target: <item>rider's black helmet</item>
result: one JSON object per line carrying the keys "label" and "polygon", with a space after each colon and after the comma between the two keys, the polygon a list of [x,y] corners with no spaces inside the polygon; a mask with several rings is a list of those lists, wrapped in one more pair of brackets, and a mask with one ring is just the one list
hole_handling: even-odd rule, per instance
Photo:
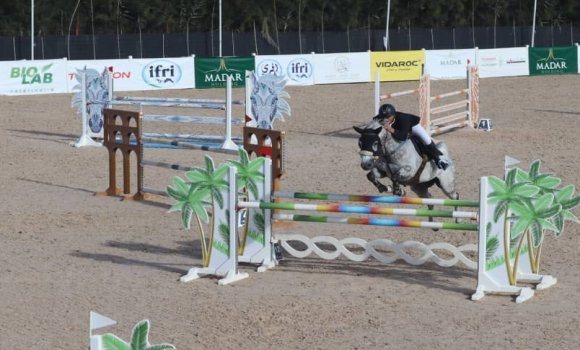
{"label": "rider's black helmet", "polygon": [[386,118],[388,117],[396,114],[396,110],[394,106],[390,104],[383,104],[379,109],[379,117],[382,118]]}

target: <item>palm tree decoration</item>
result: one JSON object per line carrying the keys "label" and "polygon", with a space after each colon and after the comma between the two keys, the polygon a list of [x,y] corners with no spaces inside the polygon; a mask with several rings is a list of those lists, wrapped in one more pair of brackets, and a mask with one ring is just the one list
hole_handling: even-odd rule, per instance
{"label": "palm tree decoration", "polygon": [[510,207],[516,215],[516,220],[511,231],[511,235],[513,239],[520,237],[517,245],[514,263],[514,268],[512,272],[512,277],[514,281],[516,280],[519,257],[523,243],[526,237],[532,237],[532,246],[528,247],[530,258],[534,254],[534,250],[539,248],[543,240],[543,233],[546,228],[558,233],[557,227],[549,219],[558,214],[562,208],[560,204],[554,204],[554,194],[548,193],[534,199],[527,199],[520,203],[514,202]]}
{"label": "palm tree decoration", "polygon": [[134,327],[132,333],[131,342],[130,344],[117,337],[116,335],[109,333],[102,336],[103,345],[106,350],[158,350],[175,349],[174,345],[168,344],[149,345],[148,337],[150,326],[149,320],[143,320]]}
{"label": "palm tree decoration", "polygon": [[[580,223],[580,221],[569,211],[580,203],[580,196],[574,196],[575,188],[572,184],[559,189],[555,188],[561,184],[561,180],[549,174],[540,174],[541,160],[536,160],[531,165],[528,173],[522,172],[518,173],[518,180],[522,182],[526,182],[539,187],[539,195],[551,194],[553,196],[554,206],[559,205],[561,209],[554,215],[549,218],[549,223],[554,224],[548,228],[554,232],[555,237],[558,238],[564,230],[565,221],[572,221]],[[542,247],[544,236],[544,230],[538,230],[537,224],[532,231],[527,232],[527,242],[529,247],[533,247],[530,251],[529,255],[531,268],[533,273],[538,273],[540,264]]]}
{"label": "palm tree decoration", "polygon": [[[255,198],[259,197],[258,183],[264,182],[264,177],[261,171],[264,159],[260,157],[250,161],[248,154],[244,149],[238,149],[239,161],[231,161],[227,162],[237,168],[237,181],[238,189],[241,189],[240,197],[250,201],[250,193]],[[247,208],[247,213],[248,219],[245,220],[243,234],[240,238],[242,242],[239,242],[239,254],[243,256],[244,249],[248,235],[255,240],[260,240],[255,236],[261,236],[263,242],[263,236],[252,234],[248,232],[250,210]],[[254,215],[254,219],[259,223],[260,217],[262,222],[264,222],[263,210],[258,209]]]}
{"label": "palm tree decoration", "polygon": [[[208,266],[211,256],[214,228],[216,223],[212,220],[211,230],[212,234],[209,241],[209,247],[206,243],[205,236],[200,220],[208,224],[209,218],[204,205],[210,205],[213,209],[216,204],[223,209],[224,201],[221,190],[227,190],[228,186],[224,178],[228,168],[225,164],[216,169],[210,156],[205,156],[206,169],[197,168],[184,174],[190,182],[186,182],[178,177],[174,178],[175,187],[168,186],[167,190],[168,194],[178,202],[171,207],[170,211],[182,211],[182,223],[185,228],[189,228],[192,215],[194,212],[201,232],[202,258],[202,263],[204,267]],[[205,202],[209,198],[209,203]]]}
{"label": "palm tree decoration", "polygon": [[504,235],[503,239],[504,251],[504,257],[508,278],[510,285],[515,285],[516,281],[514,277],[517,270],[517,265],[512,268],[511,264],[512,248],[510,250],[512,238],[510,234],[510,207],[515,203],[522,203],[526,199],[531,198],[539,192],[539,187],[526,183],[516,183],[516,175],[522,170],[515,168],[508,172],[505,181],[493,176],[489,178],[489,183],[493,190],[488,196],[489,203],[496,203],[496,207],[493,216],[494,222],[497,222],[503,215],[504,219]]}

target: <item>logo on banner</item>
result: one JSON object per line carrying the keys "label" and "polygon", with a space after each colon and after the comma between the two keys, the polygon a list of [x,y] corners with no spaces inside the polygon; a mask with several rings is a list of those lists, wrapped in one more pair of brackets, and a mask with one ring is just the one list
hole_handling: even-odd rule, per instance
{"label": "logo on banner", "polygon": [[518,57],[516,58],[511,58],[506,61],[507,64],[512,64],[525,63],[526,61],[527,60],[523,57]]}
{"label": "logo on banner", "polygon": [[19,82],[23,85],[45,84],[49,84],[53,82],[53,73],[50,71],[53,65],[52,63],[47,65],[38,67],[37,66],[21,67],[12,67],[10,71],[10,78],[15,79],[19,79]]}
{"label": "logo on banner", "polygon": [[566,59],[562,58],[557,58],[554,54],[553,49],[549,49],[548,56],[542,59],[538,59],[536,63],[536,70],[561,70],[563,71],[567,69],[566,63]]}
{"label": "logo on banner", "polygon": [[289,62],[287,68],[287,76],[291,79],[298,82],[305,82],[309,80],[312,75],[312,64],[307,60],[303,58],[298,58]]}
{"label": "logo on banner", "polygon": [[467,62],[460,58],[455,57],[454,53],[450,51],[448,57],[443,59],[440,61],[440,65],[445,66],[457,66],[469,64],[469,59],[467,59]]}
{"label": "logo on banner", "polygon": [[257,69],[257,73],[260,77],[267,74],[278,76],[282,76],[283,74],[283,70],[281,65],[277,61],[269,59],[264,59],[266,60],[261,61],[258,66]]}
{"label": "logo on banner", "polygon": [[173,86],[179,82],[182,76],[181,67],[177,64],[168,60],[157,60],[145,65],[142,71],[142,77],[145,83],[156,88],[165,88]]}
{"label": "logo on banner", "polygon": [[351,63],[348,57],[344,56],[338,56],[334,61],[334,68],[336,72],[341,73],[345,73],[349,71],[351,67]]}
{"label": "logo on banner", "polygon": [[390,68],[411,67],[418,67],[420,62],[419,60],[403,60],[399,61],[388,61],[376,62],[377,69],[378,68]]}

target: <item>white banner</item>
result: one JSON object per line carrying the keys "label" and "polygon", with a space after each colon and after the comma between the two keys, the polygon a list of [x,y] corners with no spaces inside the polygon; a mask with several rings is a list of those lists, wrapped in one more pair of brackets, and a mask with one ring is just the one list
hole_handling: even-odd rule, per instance
{"label": "white banner", "polygon": [[363,52],[359,53],[324,54],[317,54],[313,55],[314,75],[314,84],[320,84],[351,83],[360,82],[366,82],[370,81],[370,52]]}
{"label": "white banner", "polygon": [[63,93],[67,93],[67,85],[65,77],[67,63],[65,59],[57,59],[59,60],[11,61],[0,62],[0,95],[35,95],[40,94]]}
{"label": "white banner", "polygon": [[525,76],[529,75],[529,70],[528,47],[519,47],[517,48],[485,49],[477,50],[477,64],[479,67],[479,73],[481,78],[511,76]]}
{"label": "white banner", "polygon": [[114,82],[114,91],[132,91],[194,88],[195,84],[194,67],[194,61],[193,57],[184,57],[180,58],[162,58],[140,59],[103,60],[81,61],[68,61],[67,77],[69,89],[72,93],[72,88],[77,84],[75,74],[76,70],[82,70],[85,66],[89,69],[93,69],[100,73],[106,68],[112,67]]}
{"label": "white banner", "polygon": [[476,56],[475,49],[462,49],[460,50],[432,50],[426,51],[425,64],[425,72],[430,74],[431,79],[465,79],[467,75],[467,65],[476,63]]}
{"label": "white banner", "polygon": [[255,56],[255,72],[260,77],[265,74],[273,74],[279,76],[284,76],[287,80],[287,85],[314,85],[314,69],[313,60],[315,55],[311,54],[309,55],[282,55],[260,56]]}

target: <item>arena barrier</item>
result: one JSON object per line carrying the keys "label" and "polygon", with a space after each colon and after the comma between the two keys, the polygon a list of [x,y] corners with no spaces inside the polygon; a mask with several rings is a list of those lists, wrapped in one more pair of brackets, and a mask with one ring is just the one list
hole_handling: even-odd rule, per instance
{"label": "arena barrier", "polygon": [[[394,93],[381,95],[380,92],[380,81],[378,71],[375,77],[375,111],[377,111],[382,101],[396,97],[414,94],[419,94],[419,112],[421,119],[421,124],[430,135],[435,135],[466,126],[476,127],[479,119],[479,75],[477,66],[467,66],[467,88],[434,96],[431,96],[431,83],[429,74],[423,74],[418,88]],[[465,99],[447,104],[432,107],[432,103],[456,96],[465,96]],[[453,111],[454,113],[435,118],[434,115],[438,114],[442,114]]]}
{"label": "arena barrier", "polygon": [[[143,136],[160,138],[179,139],[183,142],[196,143],[221,143],[221,148],[235,150],[239,147],[235,144],[241,142],[241,137],[232,137],[232,125],[243,125],[245,122],[244,118],[232,118],[232,105],[245,105],[245,101],[232,100],[232,88],[231,77],[228,76],[225,99],[200,99],[178,98],[142,97],[114,96],[112,73],[107,70],[101,77],[94,80],[102,79],[104,81],[87,83],[86,71],[81,73],[80,105],[87,108],[80,108],[82,119],[82,134],[78,141],[72,145],[76,147],[91,146],[101,146],[100,142],[95,141],[92,137],[102,137],[102,134],[95,134],[89,130],[89,114],[100,114],[103,107],[130,105],[141,107],[162,107],[215,110],[225,110],[225,117],[197,116],[167,115],[147,114],[143,115],[143,120],[155,122],[170,122],[204,124],[214,124],[225,125],[224,135],[204,135],[157,133],[144,133]],[[92,123],[98,123],[98,116],[92,118]],[[73,96],[73,105],[75,99],[79,99],[78,96]]]}
{"label": "arena barrier", "polygon": [[[314,253],[324,259],[335,259],[342,256],[350,260],[360,262],[372,257],[383,263],[391,263],[399,259],[416,266],[430,261],[442,267],[450,267],[460,263],[469,269],[477,270],[477,289],[471,298],[478,301],[486,294],[494,293],[516,295],[516,302],[520,303],[532,297],[535,293],[531,288],[519,286],[509,280],[505,261],[500,261],[504,251],[503,240],[493,237],[503,237],[505,218],[494,218],[497,206],[503,205],[493,201],[493,190],[489,181],[502,181],[494,177],[482,177],[480,183],[480,202],[398,197],[362,196],[292,192],[271,192],[271,161],[265,158],[261,172],[265,180],[260,183],[257,195],[245,201],[239,201],[238,194],[243,190],[237,187],[236,177],[237,169],[231,166],[224,178],[229,187],[221,193],[225,203],[223,208],[215,207],[213,227],[227,225],[228,235],[215,229],[212,235],[211,248],[212,254],[207,266],[202,268],[192,268],[181,280],[185,282],[207,275],[221,276],[219,284],[227,284],[247,276],[238,272],[238,261],[259,264],[258,271],[264,271],[275,266],[277,262],[275,242],[279,242],[288,254],[301,259]],[[426,244],[416,241],[395,242],[381,238],[368,241],[364,239],[354,237],[339,239],[328,236],[308,237],[301,234],[278,234],[273,232],[272,220],[285,221],[302,221],[316,223],[333,223],[414,228],[446,229],[465,231],[478,231],[477,244],[468,244],[457,247],[445,242]],[[478,209],[469,211],[415,209],[339,205],[324,205],[289,203],[273,203],[273,198],[287,198],[330,201],[344,200],[371,203],[390,203],[456,206]],[[292,214],[272,214],[272,210],[283,211],[302,211],[335,212],[357,214],[384,214],[414,216],[460,218],[471,221],[466,223],[446,222],[433,222],[370,217],[357,217]],[[533,274],[526,250],[524,246],[519,255],[519,263],[510,256],[510,264],[514,264],[517,281],[536,284],[536,289],[545,289],[556,283],[556,279],[547,275]],[[239,227],[233,224],[231,213],[247,209],[247,230],[240,234]],[[307,247],[303,250],[295,249],[291,242],[298,242]],[[417,257],[406,253],[409,248],[422,253]],[[331,245],[335,247],[329,251],[319,248],[320,243],[326,246]],[[477,254],[477,258],[472,261],[466,253]],[[438,255],[439,252],[451,257],[446,259]]]}
{"label": "arena barrier", "polygon": [[[220,147],[213,147],[157,138],[143,137],[142,126],[143,115],[137,112],[109,109],[104,109],[103,114],[105,123],[103,144],[109,152],[109,186],[106,191],[97,194],[104,195],[123,195],[127,198],[141,200],[152,198],[147,195],[167,196],[167,191],[144,187],[144,166],[151,166],[175,170],[186,171],[194,170],[193,167],[153,160],[144,159],[144,148],[147,143],[164,144],[180,148],[217,153],[238,154],[237,150],[224,149]],[[284,133],[280,131],[243,127],[243,147],[259,156],[267,156],[272,158],[274,162],[274,175],[278,178],[282,176],[284,163],[282,147]],[[131,172],[130,155],[132,151],[136,156],[137,164],[137,187],[135,193],[131,194]],[[118,188],[116,182],[116,155],[118,150],[121,151],[123,168],[123,189]]]}

